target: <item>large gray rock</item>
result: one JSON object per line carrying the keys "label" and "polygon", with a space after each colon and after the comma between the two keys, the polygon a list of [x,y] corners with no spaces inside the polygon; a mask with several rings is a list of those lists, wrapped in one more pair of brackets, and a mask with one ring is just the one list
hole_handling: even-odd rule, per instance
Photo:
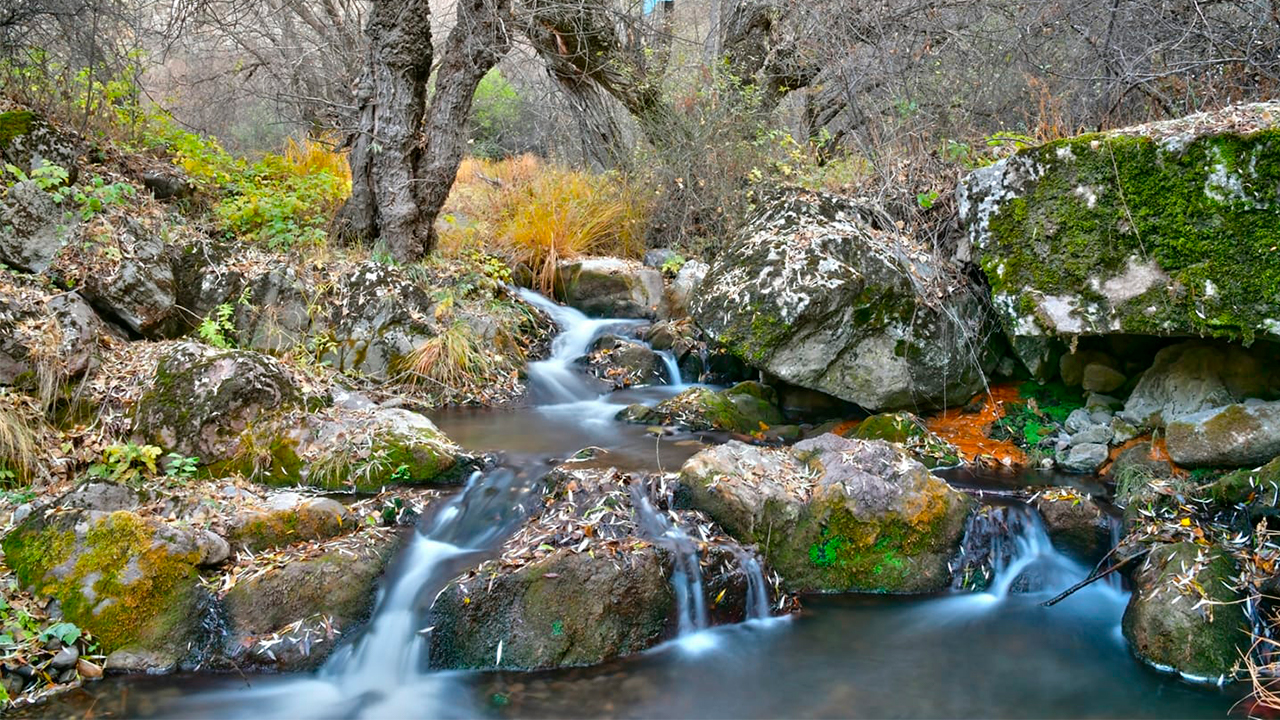
{"label": "large gray rock", "polygon": [[1230,405],[1182,417],[1166,427],[1166,446],[1172,460],[1180,466],[1238,467],[1258,465],[1280,455],[1280,402],[1259,402]]}
{"label": "large gray rock", "polygon": [[590,374],[609,383],[616,389],[639,385],[661,384],[678,381],[678,378],[670,378],[664,359],[654,350],[640,342],[615,335],[604,335],[592,343],[588,350],[588,354],[578,359],[579,364],[584,364]]}
{"label": "large gray rock", "polygon": [[952,561],[959,548],[966,519],[975,502],[949,486],[900,449],[885,442],[848,439],[829,434],[778,449],[759,448],[734,441],[702,451],[689,460],[681,470],[676,500],[705,512],[740,542],[758,544],[768,565],[781,575],[785,586],[796,591],[932,592],[949,586]]}
{"label": "large gray rock", "polygon": [[887,225],[874,209],[832,195],[792,190],[762,202],[744,231],[715,261],[691,302],[691,314],[710,336],[753,365],[793,384],[824,392],[874,410],[934,407],[964,402],[983,386],[985,372],[996,362],[987,345],[987,322],[982,299],[952,268]]}
{"label": "large gray rock", "polygon": [[67,184],[74,184],[78,178],[78,162],[84,146],[83,138],[73,132],[54,126],[43,117],[27,109],[0,113],[0,164],[12,164],[28,175],[41,166],[50,164],[59,166],[68,172]]}
{"label": "large gray rock", "polygon": [[18,277],[0,279],[0,384],[40,385],[42,373],[46,378],[67,379],[78,377],[88,369],[99,348],[99,340],[110,331],[88,303],[76,292],[52,294],[33,282],[24,282]]}
{"label": "large gray rock", "polygon": [[1192,340],[1164,348],[1155,355],[1153,366],[1144,373],[1128,399],[1119,417],[1132,424],[1141,427],[1161,427],[1184,416],[1253,398],[1274,399],[1280,395],[1280,347],[1268,342],[1260,342],[1248,349],[1231,343]]}
{"label": "large gray rock", "polygon": [[610,257],[598,257],[563,262],[557,269],[553,291],[556,298],[592,317],[653,318],[665,314],[663,293],[664,287],[661,271],[638,263]]}
{"label": "large gray rock", "polygon": [[88,263],[76,254],[60,256],[53,269],[67,278],[78,278],[81,292],[92,305],[140,335],[153,339],[173,336],[187,327],[188,323],[177,303],[177,287],[172,266],[172,259],[159,232],[131,218],[116,228],[118,253],[107,255],[95,249],[85,250],[97,256]]}
{"label": "large gray rock", "polygon": [[1238,604],[1241,595],[1231,589],[1231,578],[1237,573],[1231,558],[1216,547],[1203,547],[1185,542],[1155,547],[1134,577],[1135,590],[1123,617],[1123,632],[1135,654],[1151,664],[1197,677],[1215,680],[1224,675],[1230,677],[1232,667],[1241,659],[1240,651],[1248,647],[1250,637],[1248,626]]}
{"label": "large gray rock", "polygon": [[958,189],[959,213],[967,231],[956,257],[979,264],[990,282],[993,301],[1007,333],[1014,338],[1115,334],[1212,336],[1237,339],[1280,338],[1280,255],[1274,252],[1273,218],[1280,207],[1276,170],[1268,160],[1276,151],[1275,133],[1260,132],[1280,125],[1280,102],[1234,107],[1175,120],[1065,139],[1024,150],[964,178]]}
{"label": "large gray rock", "polygon": [[11,186],[0,204],[0,262],[19,270],[39,274],[48,267],[59,250],[70,241],[77,221],[74,216],[63,211],[48,192],[39,188],[34,182],[26,181]]}

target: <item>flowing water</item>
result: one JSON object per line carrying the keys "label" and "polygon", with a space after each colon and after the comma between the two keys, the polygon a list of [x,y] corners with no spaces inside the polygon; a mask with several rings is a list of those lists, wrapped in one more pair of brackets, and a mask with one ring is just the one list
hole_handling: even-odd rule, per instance
{"label": "flowing water", "polygon": [[[547,360],[529,366],[529,381],[536,405],[515,410],[441,412],[437,423],[454,439],[474,451],[503,451],[503,465],[472,477],[463,491],[430,512],[391,567],[369,624],[314,673],[270,676],[210,676],[126,677],[95,683],[25,714],[29,716],[271,718],[633,717],[1226,717],[1240,692],[1191,687],[1134,661],[1119,631],[1126,595],[1118,586],[1096,582],[1048,609],[1040,603],[1086,576],[1090,568],[1053,550],[1039,517],[1028,505],[1002,498],[1002,531],[990,539],[990,580],[984,592],[951,592],[929,597],[807,596],[799,616],[770,619],[766,581],[754,556],[744,551],[737,560],[748,578],[748,623],[708,629],[694,545],[639,492],[635,497],[644,532],[676,553],[674,588],[679,598],[681,638],[645,653],[594,667],[538,672],[430,672],[426,667],[431,603],[450,578],[490,556],[537,500],[540,476],[553,462],[587,445],[598,448],[598,462],[630,469],[675,469],[707,439],[691,435],[656,438],[612,418],[627,403],[656,401],[678,390],[673,386],[604,394],[571,365],[597,335],[632,321],[591,320],[530,293],[526,299],[550,312],[562,330]],[[1031,476],[997,479],[952,473],[949,482],[1001,493],[1037,480]]]}

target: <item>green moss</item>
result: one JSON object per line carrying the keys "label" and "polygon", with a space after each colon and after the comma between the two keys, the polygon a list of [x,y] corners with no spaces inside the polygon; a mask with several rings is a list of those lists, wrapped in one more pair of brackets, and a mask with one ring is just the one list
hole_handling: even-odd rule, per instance
{"label": "green moss", "polygon": [[[1131,257],[1155,260],[1172,279],[1125,302],[1118,308],[1124,332],[1139,334],[1186,332],[1251,341],[1255,330],[1269,315],[1280,292],[1280,210],[1275,191],[1280,182],[1280,130],[1269,129],[1243,136],[1226,135],[1198,138],[1180,149],[1168,148],[1146,137],[1086,135],[1023,151],[1045,170],[1025,197],[1006,201],[989,221],[992,246],[984,249],[981,263],[996,293],[1012,293],[1020,313],[1029,312],[1032,298],[1021,290],[1079,296],[1087,303],[1108,303],[1090,282],[1123,273]],[[1218,188],[1224,177],[1231,189]]]}
{"label": "green moss", "polygon": [[1249,504],[1275,511],[1280,504],[1280,456],[1256,470],[1238,470],[1225,475],[1211,483],[1205,492],[1205,496],[1217,503],[1230,506]]}
{"label": "green moss", "polygon": [[32,126],[37,120],[37,116],[30,111],[20,110],[0,113],[0,150],[6,149],[11,141],[15,138],[26,134],[31,131]]}
{"label": "green moss", "polygon": [[55,526],[18,528],[3,541],[7,561],[23,584],[37,593],[58,599],[65,618],[92,633],[107,652],[138,643],[150,647],[186,642],[179,629],[189,622],[187,615],[195,592],[197,549],[176,553],[174,548],[156,540],[156,527],[131,512],[119,511],[99,520],[88,529],[78,553],[75,532]]}

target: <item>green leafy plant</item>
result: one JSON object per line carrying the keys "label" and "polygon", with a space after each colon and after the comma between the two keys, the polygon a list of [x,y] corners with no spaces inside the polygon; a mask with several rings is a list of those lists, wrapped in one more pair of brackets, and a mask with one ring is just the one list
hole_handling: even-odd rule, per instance
{"label": "green leafy plant", "polygon": [[687,262],[687,259],[682,255],[677,254],[666,259],[662,264],[660,269],[666,276],[676,276]]}
{"label": "green leafy plant", "polygon": [[933,191],[926,193],[918,193],[916,196],[917,205],[922,209],[927,210],[933,206],[939,196],[938,192]]}
{"label": "green leafy plant", "polygon": [[185,456],[179,453],[171,452],[166,455],[165,471],[165,475],[171,478],[178,479],[190,479],[196,476],[199,466],[199,458],[192,456]]}
{"label": "green leafy plant", "polygon": [[122,182],[108,183],[100,176],[93,176],[84,187],[77,187],[72,193],[72,198],[79,207],[80,216],[82,220],[87,220],[109,208],[115,206],[123,205],[128,198],[132,198],[136,192],[132,185]]}
{"label": "green leafy plant", "polygon": [[20,168],[11,164],[5,164],[4,169],[16,178],[18,182],[34,182],[39,189],[48,192],[56,193],[67,181],[69,177],[68,171],[60,165],[49,163],[45,163],[35,168],[29,175]]}
{"label": "green leafy plant", "polygon": [[232,319],[234,312],[234,306],[230,303],[225,303],[218,306],[205,317],[197,327],[197,333],[202,340],[215,347],[226,349],[233,348],[234,344],[230,338],[234,335],[235,328]]}
{"label": "green leafy plant", "polygon": [[140,445],[130,442],[113,444],[105,449],[102,461],[91,465],[88,470],[89,477],[120,482],[128,482],[156,475],[158,471],[156,462],[163,452],[159,447],[152,445]]}
{"label": "green leafy plant", "polygon": [[77,642],[82,636],[82,631],[75,623],[63,622],[52,625],[41,632],[39,636],[41,640],[46,642],[51,639],[57,639],[65,645],[71,645]]}

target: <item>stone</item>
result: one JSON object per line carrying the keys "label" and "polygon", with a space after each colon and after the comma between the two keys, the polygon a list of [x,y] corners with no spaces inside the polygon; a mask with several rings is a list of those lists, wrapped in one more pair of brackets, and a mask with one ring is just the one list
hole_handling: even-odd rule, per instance
{"label": "stone", "polygon": [[[341,371],[366,375],[378,380],[386,380],[397,375],[409,354],[440,331],[430,320],[436,304],[425,289],[405,277],[402,269],[367,261],[318,298],[323,304],[320,311],[312,315],[308,334],[333,338],[334,342],[321,356],[321,360]],[[287,276],[262,287],[262,302],[255,297],[253,304],[269,314],[272,306],[264,303],[275,293],[288,300],[277,327],[277,340],[271,340],[267,315],[257,316],[255,336],[263,336],[263,342],[287,341],[302,323],[301,314],[307,306],[302,304],[296,287]]]}
{"label": "stone", "polygon": [[881,440],[902,446],[914,458],[928,468],[952,467],[960,464],[959,450],[930,431],[920,418],[904,411],[894,413],[886,413],[866,418],[850,431],[844,433],[844,437],[853,437],[864,440]]}
{"label": "stone", "polygon": [[1105,445],[1111,442],[1113,436],[1111,428],[1107,425],[1090,425],[1090,426],[1072,435],[1070,441],[1070,446],[1077,446],[1083,444],[1100,444]]}
{"label": "stone", "polygon": [[0,166],[11,163],[29,176],[36,170],[45,165],[56,165],[67,171],[66,185],[72,185],[78,180],[79,160],[84,148],[84,140],[78,134],[54,125],[44,117],[27,109],[0,113]]}
{"label": "stone", "polygon": [[1232,344],[1199,340],[1191,340],[1164,348],[1156,353],[1152,367],[1144,373],[1127,400],[1120,417],[1138,427],[1162,427],[1181,417],[1252,398],[1280,399],[1280,346],[1260,341],[1248,349]]}
{"label": "stone", "polygon": [[578,359],[579,364],[585,364],[590,374],[609,383],[616,389],[640,385],[665,384],[679,379],[669,378],[666,363],[660,354],[642,343],[607,333],[593,341],[586,355]]}
{"label": "stone", "polygon": [[150,339],[158,339],[177,335],[189,325],[177,301],[178,291],[171,260],[162,232],[129,217],[114,228],[117,236],[113,238],[119,251],[115,256],[97,255],[105,259],[109,267],[89,272],[83,270],[87,263],[74,254],[61,254],[50,270],[65,277],[78,279],[80,292],[96,309],[119,322],[135,333]]}
{"label": "stone", "polygon": [[96,359],[100,341],[112,333],[85,300],[76,292],[51,294],[33,282],[24,282],[15,277],[10,279],[0,279],[0,383],[18,385],[40,391],[41,376],[58,381],[78,378],[88,370]]}
{"label": "stone", "polygon": [[1082,495],[1070,488],[1051,488],[1037,493],[1032,503],[1039,512],[1052,543],[1056,549],[1084,562],[1097,562],[1111,547],[1111,521],[1096,500]]}
{"label": "stone", "polygon": [[66,508],[89,510],[108,513],[120,510],[131,510],[137,507],[141,501],[137,492],[125,485],[109,482],[89,482],[81,485],[65,495],[58,501],[59,505]]}
{"label": "stone", "polygon": [[1068,472],[1080,474],[1091,474],[1096,472],[1107,460],[1109,456],[1109,450],[1107,444],[1097,443],[1085,443],[1071,446],[1066,457],[1060,461],[1061,468]]}
{"label": "stone", "polygon": [[1086,395],[1085,407],[1092,411],[1095,409],[1105,409],[1114,412],[1121,410],[1124,406],[1124,402],[1112,396],[1099,393],[1091,392]]}
{"label": "stone", "polygon": [[699,452],[681,469],[676,496],[677,505],[702,510],[740,542],[757,544],[768,566],[781,575],[783,586],[793,591],[931,592],[947,587],[951,577],[950,562],[957,553],[967,517],[976,503],[934,476],[903,451],[885,442],[848,439],[829,434],[799,442],[788,448],[759,448],[734,441]]}
{"label": "stone", "polygon": [[75,645],[68,645],[61,648],[50,661],[50,666],[57,670],[65,670],[76,666],[79,659],[79,652]]}
{"label": "stone", "polygon": [[685,262],[667,288],[667,309],[669,317],[680,318],[688,315],[691,302],[697,289],[711,268],[707,263],[697,260],[690,260]]}
{"label": "stone", "polygon": [[229,523],[228,538],[233,545],[255,553],[306,541],[325,540],[355,529],[356,525],[345,506],[334,500],[326,498],[303,499],[296,497],[290,505],[268,501],[265,508],[251,508],[243,510]]}
{"label": "stone", "polygon": [[1171,459],[1179,465],[1186,467],[1237,467],[1258,465],[1280,455],[1280,401],[1251,404],[1235,404],[1184,416],[1168,424],[1166,431],[1166,445]]}
{"label": "stone", "polygon": [[643,264],[648,267],[655,268],[661,270],[670,261],[676,261],[680,260],[684,257],[672,249],[665,248],[657,248],[646,251],[643,258]]}
{"label": "stone", "polygon": [[1075,433],[1090,427],[1094,424],[1091,412],[1085,408],[1077,408],[1070,413],[1065,421],[1064,426],[1068,432]]}
{"label": "stone", "polygon": [[784,424],[784,419],[777,405],[776,393],[767,386],[752,382],[743,382],[722,391],[716,391],[700,386],[695,386],[661,402],[656,407],[630,406],[618,414],[618,419],[633,423],[673,425],[696,431],[717,430],[747,434],[758,432],[771,426]]}
{"label": "stone", "polygon": [[1122,373],[1109,366],[1097,363],[1090,363],[1084,367],[1081,386],[1086,392],[1108,393],[1119,389],[1127,380],[1126,376]]}
{"label": "stone", "polygon": [[166,168],[162,170],[147,170],[142,175],[143,186],[151,192],[153,198],[157,200],[183,199],[191,196],[195,189],[190,180],[182,173],[173,168]]}
{"label": "stone", "polygon": [[557,268],[553,291],[554,298],[592,317],[607,318],[644,318],[651,319],[664,314],[664,287],[662,274],[659,270],[619,258],[597,257],[562,262]]}
{"label": "stone", "polygon": [[857,404],[871,411],[931,408],[963,403],[984,387],[985,375],[999,357],[988,345],[988,320],[980,293],[959,279],[955,269],[914,244],[911,238],[877,226],[878,209],[825,193],[790,190],[762,199],[740,235],[715,260],[691,302],[691,314],[708,336],[751,365],[795,385],[817,390]]}
{"label": "stone", "polygon": [[1280,456],[1258,468],[1236,470],[1217,479],[1206,489],[1204,495],[1220,505],[1227,506],[1243,506],[1249,509],[1251,517],[1254,521],[1260,518],[1280,514]]}
{"label": "stone", "polygon": [[1280,339],[1280,256],[1268,250],[1277,244],[1276,226],[1259,220],[1280,210],[1277,170],[1263,159],[1272,156],[1280,102],[1242,105],[1163,122],[1058,140],[1023,150],[966,176],[957,189],[958,213],[966,232],[955,252],[956,260],[980,266],[990,285],[992,302],[1007,334],[1013,339],[1121,334],[1218,337],[1241,340]]}
{"label": "stone", "polygon": [[[1119,363],[1107,353],[1097,350],[1086,349],[1076,352],[1063,354],[1059,360],[1059,371],[1062,382],[1069,387],[1081,387],[1084,381],[1086,369],[1091,365],[1096,365],[1103,368],[1115,369]],[[1095,374],[1103,371],[1095,370]]]}
{"label": "stone", "polygon": [[15,269],[32,273],[42,273],[48,268],[57,254],[72,238],[77,221],[74,216],[61,210],[50,194],[31,181],[15,183],[0,202],[0,262]]}
{"label": "stone", "polygon": [[[1122,621],[1124,635],[1137,656],[1150,664],[1202,679],[1216,680],[1222,676],[1231,677],[1231,671],[1250,642],[1249,628],[1243,615],[1236,606],[1241,598],[1230,586],[1237,569],[1229,556],[1217,547],[1202,547],[1185,542],[1156,546],[1134,575],[1135,592],[1131,596]],[[1189,577],[1207,598],[1220,604],[1206,604],[1184,579]]]}
{"label": "stone", "polygon": [[1110,426],[1112,433],[1112,443],[1116,445],[1122,445],[1132,439],[1138,437],[1141,433],[1138,429],[1118,417],[1113,417],[1111,421]]}

